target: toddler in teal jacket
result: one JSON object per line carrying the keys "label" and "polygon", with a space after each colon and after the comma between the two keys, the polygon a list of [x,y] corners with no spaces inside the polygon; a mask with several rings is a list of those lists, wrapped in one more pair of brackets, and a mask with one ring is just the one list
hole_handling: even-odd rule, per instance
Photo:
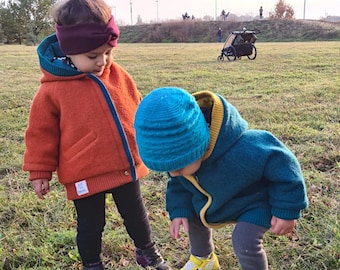
{"label": "toddler in teal jacket", "polygon": [[273,234],[282,235],[292,232],[297,219],[301,217],[301,211],[308,206],[305,185],[300,166],[295,156],[282,142],[268,131],[248,129],[247,123],[227,100],[221,96],[208,91],[197,92],[192,95],[180,88],[168,87],[153,90],[142,100],[136,112],[134,125],[139,153],[146,166],[155,171],[167,171],[170,177],[166,192],[166,208],[172,221],[170,231],[172,238],[179,238],[181,226],[189,235],[191,257],[182,269],[187,270],[198,269],[207,270],[220,268],[214,249],[211,233],[211,229],[221,227],[228,223],[236,223],[231,240],[242,270],[257,270],[268,269],[267,257],[262,244],[264,234],[269,228]]}

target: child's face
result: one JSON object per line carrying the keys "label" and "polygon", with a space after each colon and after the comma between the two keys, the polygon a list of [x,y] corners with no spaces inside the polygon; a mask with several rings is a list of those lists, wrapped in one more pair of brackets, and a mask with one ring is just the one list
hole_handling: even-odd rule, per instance
{"label": "child's face", "polygon": [[170,176],[174,177],[178,176],[187,175],[192,175],[200,168],[202,161],[202,159],[199,159],[194,162],[188,165],[187,166],[177,170],[169,172]]}
{"label": "child's face", "polygon": [[112,61],[112,53],[113,47],[107,44],[105,44],[91,51],[85,53],[74,55],[68,55],[68,56],[72,61],[75,66],[82,72],[86,73],[88,72],[92,73],[97,76],[101,76],[102,75],[105,68],[105,67],[110,65]]}

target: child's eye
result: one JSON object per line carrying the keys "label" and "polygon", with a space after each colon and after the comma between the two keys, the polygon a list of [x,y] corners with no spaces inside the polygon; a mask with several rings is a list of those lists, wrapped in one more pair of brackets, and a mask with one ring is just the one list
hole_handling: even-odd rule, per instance
{"label": "child's eye", "polygon": [[96,56],[88,56],[88,58],[92,60],[96,59]]}

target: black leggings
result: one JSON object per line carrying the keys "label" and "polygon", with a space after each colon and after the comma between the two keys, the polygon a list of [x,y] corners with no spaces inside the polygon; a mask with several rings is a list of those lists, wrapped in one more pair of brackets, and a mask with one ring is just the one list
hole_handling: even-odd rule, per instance
{"label": "black leggings", "polygon": [[105,224],[105,193],[111,193],[120,214],[129,236],[133,240],[136,247],[142,248],[151,243],[151,232],[148,218],[141,194],[139,180],[114,189],[74,201],[77,214],[77,242],[78,250],[84,265],[101,261],[100,256],[102,245],[102,234]]}

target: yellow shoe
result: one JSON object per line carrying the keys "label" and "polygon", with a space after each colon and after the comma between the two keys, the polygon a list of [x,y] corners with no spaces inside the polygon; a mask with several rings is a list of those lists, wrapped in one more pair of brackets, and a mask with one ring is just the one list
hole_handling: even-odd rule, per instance
{"label": "yellow shoe", "polygon": [[212,253],[210,257],[211,258],[199,258],[193,255],[191,255],[189,260],[181,270],[216,270],[220,269],[220,267],[218,259],[215,253]]}

